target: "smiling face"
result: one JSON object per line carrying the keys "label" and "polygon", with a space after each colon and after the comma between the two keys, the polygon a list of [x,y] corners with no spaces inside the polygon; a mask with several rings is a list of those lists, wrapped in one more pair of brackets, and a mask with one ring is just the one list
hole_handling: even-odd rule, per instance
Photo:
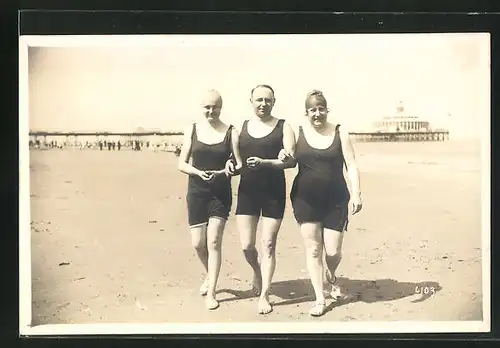
{"label": "smiling face", "polygon": [[251,97],[251,101],[254,113],[260,118],[264,118],[270,115],[275,102],[274,95],[273,91],[266,87],[258,87],[254,89]]}
{"label": "smiling face", "polygon": [[328,112],[326,100],[322,95],[312,95],[307,98],[306,103],[306,115],[309,121],[314,128],[321,128],[325,126],[327,122]]}
{"label": "smiling face", "polygon": [[220,115],[222,107],[222,99],[220,95],[217,91],[209,91],[203,99],[201,104],[204,117],[206,118],[208,122],[211,122],[219,120]]}

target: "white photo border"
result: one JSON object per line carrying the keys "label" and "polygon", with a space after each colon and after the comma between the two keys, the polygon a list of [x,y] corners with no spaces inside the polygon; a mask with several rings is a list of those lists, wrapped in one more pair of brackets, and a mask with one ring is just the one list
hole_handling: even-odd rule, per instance
{"label": "white photo border", "polygon": [[[32,326],[32,304],[30,214],[29,148],[28,144],[29,126],[28,47],[69,47],[128,46],[175,45],[189,41],[189,45],[206,44],[224,44],[240,41],[243,36],[260,40],[264,37],[282,37],[275,42],[283,44],[290,35],[253,35],[109,35],[103,36],[91,35],[73,36],[67,35],[19,36],[19,213],[19,333],[23,336],[56,335],[83,335],[98,334],[102,335],[117,334],[123,335],[138,334],[230,334],[331,333],[353,333],[357,334],[376,333],[466,333],[491,332],[491,266],[490,241],[491,235],[490,216],[491,189],[490,182],[490,141],[491,89],[490,84],[482,86],[481,114],[482,140],[482,304],[483,321],[406,321],[384,322],[336,322],[332,326],[332,322],[268,323],[214,323],[200,324],[196,323],[140,324],[65,324]],[[469,35],[486,36],[490,42],[490,33],[466,33],[450,34],[436,33],[431,35]],[[490,45],[484,45],[481,57],[488,57],[488,65],[490,69]],[[361,35],[419,35],[418,33],[404,34],[385,34],[375,33]],[[355,36],[360,34],[314,34],[314,36],[329,35]],[[309,39],[312,34],[295,34],[292,36]],[[490,70],[485,78],[490,82]]]}

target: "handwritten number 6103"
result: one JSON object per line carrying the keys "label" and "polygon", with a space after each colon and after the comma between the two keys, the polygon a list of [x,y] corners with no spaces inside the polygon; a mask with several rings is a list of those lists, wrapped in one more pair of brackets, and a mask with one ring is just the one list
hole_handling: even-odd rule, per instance
{"label": "handwritten number 6103", "polygon": [[429,294],[435,294],[435,288],[433,287],[424,286],[422,287],[417,285],[415,289],[415,293],[420,294],[428,295]]}

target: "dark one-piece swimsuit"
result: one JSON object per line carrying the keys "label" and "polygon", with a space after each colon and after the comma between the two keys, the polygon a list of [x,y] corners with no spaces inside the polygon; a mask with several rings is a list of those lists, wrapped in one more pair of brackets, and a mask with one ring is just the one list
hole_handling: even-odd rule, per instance
{"label": "dark one-piece swimsuit", "polygon": [[294,180],[290,196],[295,218],[298,223],[309,222],[321,222],[324,228],[330,229],[342,232],[347,229],[348,219],[348,205],[350,197],[343,171],[344,161],[339,131],[340,124],[335,127],[335,136],[331,145],[324,149],[317,149],[310,146],[305,137],[303,127],[299,127],[299,135],[296,146],[295,155],[299,168],[298,173]]}
{"label": "dark one-piece swimsuit", "polygon": [[[283,219],[286,202],[286,187],[284,170],[270,167],[260,167],[255,169],[244,168],[241,174],[240,182],[238,190],[238,197],[236,215],[262,216],[277,219]],[[241,157],[245,166],[247,158],[255,156],[264,159],[277,159],[280,151],[283,147],[283,132],[284,120],[280,119],[273,130],[266,136],[258,138],[252,137],[248,132],[248,121],[244,121],[239,140]]]}
{"label": "dark one-piece swimsuit", "polygon": [[[189,176],[187,195],[188,215],[189,225],[193,226],[207,223],[210,217],[217,217],[225,220],[228,218],[232,203],[231,179],[225,175],[221,174],[216,177],[210,182],[206,182],[197,176]],[[225,165],[231,154],[231,134],[232,126],[229,127],[223,141],[215,144],[206,144],[197,139],[196,124],[193,124],[191,153],[192,159],[192,165],[199,170],[219,170],[224,169]]]}

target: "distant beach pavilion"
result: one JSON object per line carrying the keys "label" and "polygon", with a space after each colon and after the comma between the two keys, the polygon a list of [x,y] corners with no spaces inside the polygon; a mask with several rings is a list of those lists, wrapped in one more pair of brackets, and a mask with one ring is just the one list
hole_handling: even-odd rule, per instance
{"label": "distant beach pavilion", "polygon": [[358,141],[444,141],[449,139],[449,131],[441,129],[432,129],[430,122],[426,121],[415,115],[406,115],[404,111],[404,106],[402,102],[399,102],[395,115],[385,116],[380,120],[374,121],[372,128],[374,130],[367,132],[353,132],[349,133]]}
{"label": "distant beach pavilion", "polygon": [[426,132],[430,130],[430,122],[421,120],[418,116],[406,115],[404,111],[404,105],[400,101],[397,107],[396,115],[386,116],[381,120],[375,122],[374,125],[375,131],[388,132],[413,132],[417,131]]}

